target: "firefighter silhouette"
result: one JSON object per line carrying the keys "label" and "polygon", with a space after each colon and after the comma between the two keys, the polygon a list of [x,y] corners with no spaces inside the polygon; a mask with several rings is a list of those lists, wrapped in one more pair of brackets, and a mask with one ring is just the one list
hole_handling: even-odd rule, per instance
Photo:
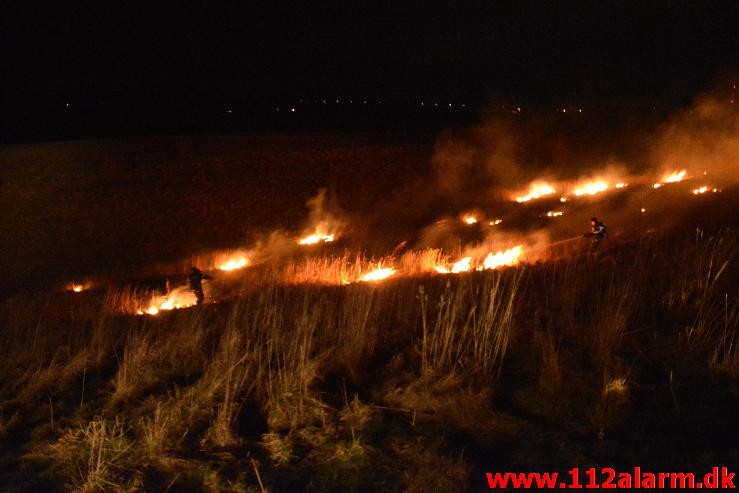
{"label": "firefighter silhouette", "polygon": [[195,293],[197,301],[196,304],[201,305],[204,299],[204,293],[202,287],[202,280],[211,280],[212,278],[198,269],[199,268],[192,266],[189,276],[189,286],[191,291]]}

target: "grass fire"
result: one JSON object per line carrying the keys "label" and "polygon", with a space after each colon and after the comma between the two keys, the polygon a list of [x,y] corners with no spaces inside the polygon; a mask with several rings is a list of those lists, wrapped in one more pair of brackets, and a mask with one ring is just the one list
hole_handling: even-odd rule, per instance
{"label": "grass fire", "polygon": [[633,124],[594,126],[589,111],[566,111],[567,121],[520,110],[484,113],[480,122],[426,135],[251,134],[75,141],[2,148],[2,238],[13,240],[1,259],[7,281],[0,300],[0,477],[10,491],[480,491],[486,470],[562,470],[589,465],[704,471],[717,464],[738,464],[736,410],[739,406],[739,218],[737,115],[698,98],[692,110],[669,115],[643,129]]}

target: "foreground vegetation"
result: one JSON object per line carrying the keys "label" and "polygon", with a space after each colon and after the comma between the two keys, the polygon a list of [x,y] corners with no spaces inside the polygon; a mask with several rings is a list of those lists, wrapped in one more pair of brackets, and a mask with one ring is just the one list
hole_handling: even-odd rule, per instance
{"label": "foreground vegetation", "polygon": [[0,306],[0,475],[4,491],[458,491],[485,489],[484,471],[565,470],[575,466],[650,467],[656,469],[702,471],[714,465],[739,464],[736,412],[739,404],[739,298],[736,287],[738,238],[731,230],[708,236],[699,231],[690,236],[646,239],[596,259],[586,257],[490,272],[401,279],[341,286],[262,284],[234,301],[146,317],[113,315],[101,305],[117,293],[61,293],[9,299]]}

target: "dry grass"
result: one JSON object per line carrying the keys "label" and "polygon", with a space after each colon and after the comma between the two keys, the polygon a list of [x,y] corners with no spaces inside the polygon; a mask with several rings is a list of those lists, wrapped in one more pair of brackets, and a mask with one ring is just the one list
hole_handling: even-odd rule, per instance
{"label": "dry grass", "polygon": [[[2,304],[0,440],[30,453],[13,459],[79,491],[166,488],[168,484],[186,484],[216,491],[268,488],[279,492],[296,487],[285,480],[287,470],[314,489],[350,489],[389,481],[412,490],[420,488],[416,474],[427,474],[450,487],[460,481],[469,486],[474,468],[460,453],[468,439],[495,445],[527,430],[526,416],[535,415],[567,428],[575,420],[595,436],[616,433],[640,392],[641,367],[664,365],[709,375],[720,373],[736,379],[739,300],[735,292],[737,235],[727,232],[721,238],[694,238],[678,244],[653,242],[607,260],[573,259],[548,265],[440,277],[420,276],[346,286],[282,284],[268,281],[234,301],[146,317],[110,315],[134,302],[140,294],[126,289],[86,300],[99,302],[97,312],[61,295],[9,300]],[[345,257],[302,264],[305,273],[328,266],[332,280],[366,268],[363,259]],[[498,400],[506,401],[524,416],[514,419],[497,412]],[[413,449],[430,435],[440,440],[427,454]],[[558,411],[539,404],[543,398],[561,404]],[[440,260],[436,252],[419,253],[431,263]]]}
{"label": "dry grass", "polygon": [[423,372],[450,372],[459,370],[469,373],[479,372],[498,376],[508,345],[512,328],[513,305],[521,276],[515,275],[506,285],[502,283],[502,275],[496,274],[483,276],[481,284],[472,282],[473,277],[464,277],[453,288],[450,280],[436,305],[430,308],[425,290],[420,291],[422,322],[421,368]]}
{"label": "dry grass", "polygon": [[67,472],[67,486],[71,491],[80,492],[111,491],[134,491],[141,485],[137,477],[132,478],[128,468],[133,458],[133,444],[127,436],[129,429],[121,419],[110,421],[97,417],[82,427],[70,430],[55,443],[49,446],[50,453]]}

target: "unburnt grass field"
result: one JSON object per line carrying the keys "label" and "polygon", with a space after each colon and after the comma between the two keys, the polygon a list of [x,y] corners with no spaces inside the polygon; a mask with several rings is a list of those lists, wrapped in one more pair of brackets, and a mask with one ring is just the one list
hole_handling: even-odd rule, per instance
{"label": "unburnt grass field", "polygon": [[[118,310],[137,295],[118,283],[77,294],[45,288],[72,276],[99,274],[114,280],[136,266],[175,259],[203,249],[234,246],[250,233],[244,227],[299,227],[303,204],[320,186],[357,191],[352,213],[367,213],[399,177],[381,169],[406,163],[405,173],[423,175],[430,148],[422,143],[379,144],[373,140],[255,137],[250,141],[222,137],[135,143],[85,143],[10,149],[4,157],[39,169],[3,174],[3,245],[8,245],[6,294],[0,306],[0,480],[2,491],[475,491],[487,490],[486,471],[565,471],[576,466],[706,472],[713,466],[738,464],[739,346],[738,235],[732,223],[638,235],[615,242],[598,256],[577,255],[493,271],[451,275],[417,275],[338,287],[313,283],[288,284],[268,270],[245,280],[239,296],[213,304],[149,316],[124,315]],[[67,165],[52,166],[49,152]]]}

